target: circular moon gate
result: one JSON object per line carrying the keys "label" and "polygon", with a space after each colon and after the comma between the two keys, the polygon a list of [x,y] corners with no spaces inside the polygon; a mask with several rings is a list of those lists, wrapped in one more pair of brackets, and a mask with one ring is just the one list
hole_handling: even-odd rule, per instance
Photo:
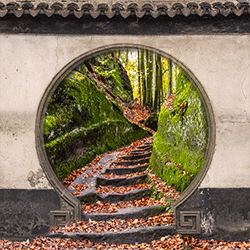
{"label": "circular moon gate", "polygon": [[61,198],[67,203],[70,211],[69,216],[69,220],[74,219],[81,219],[81,206],[79,201],[74,196],[69,193],[59,180],[51,166],[45,147],[43,122],[45,118],[45,114],[49,104],[49,101],[56,89],[65,77],[76,67],[87,60],[104,53],[113,52],[118,50],[135,49],[143,49],[148,51],[152,51],[164,57],[169,59],[176,64],[180,66],[189,77],[194,88],[198,90],[199,97],[203,105],[206,120],[208,127],[208,137],[204,157],[204,162],[196,177],[181,195],[180,199],[174,203],[174,207],[177,207],[185,201],[199,186],[206,174],[213,156],[215,141],[215,121],[211,105],[209,99],[202,86],[190,70],[189,70],[180,62],[171,56],[161,51],[156,50],[156,49],[144,46],[127,44],[120,45],[113,45],[106,47],[97,49],[84,54],[76,58],[63,68],[52,80],[45,92],[42,98],[38,109],[36,123],[36,144],[38,156],[42,167],[48,179]]}

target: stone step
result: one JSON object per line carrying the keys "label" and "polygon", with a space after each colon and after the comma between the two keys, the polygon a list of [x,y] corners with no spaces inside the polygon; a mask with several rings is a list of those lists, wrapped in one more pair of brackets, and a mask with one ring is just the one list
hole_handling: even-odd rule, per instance
{"label": "stone step", "polygon": [[138,149],[141,150],[139,149],[144,150],[148,150],[152,149],[153,145],[151,144],[145,144],[140,146],[139,146],[135,149]]}
{"label": "stone step", "polygon": [[143,198],[150,197],[152,192],[152,190],[148,188],[144,188],[146,189],[138,189],[132,190],[128,192],[120,194],[121,193],[114,193],[98,194],[98,200],[108,203],[116,203],[120,201],[128,201],[139,200]]}
{"label": "stone step", "polygon": [[78,200],[87,204],[93,204],[99,200],[100,198],[101,197],[97,194],[96,189],[97,188],[92,188],[94,189],[87,189],[81,192],[79,195],[75,196]]}
{"label": "stone step", "polygon": [[135,167],[131,167],[115,168],[108,168],[106,169],[106,173],[112,173],[118,175],[128,174],[133,173],[138,173],[144,171],[148,168],[149,165],[147,164],[143,165],[135,165]]}
{"label": "stone step", "polygon": [[139,150],[132,150],[130,151],[130,155],[142,155],[143,154],[152,153],[152,150],[141,150],[137,149]]}
{"label": "stone step", "polygon": [[115,187],[126,186],[134,185],[143,183],[146,181],[147,177],[146,173],[141,175],[136,176],[125,178],[127,177],[118,178],[114,178],[110,179],[102,177],[97,177],[96,184],[97,182],[97,186],[101,185],[102,186],[107,186],[111,185]]}
{"label": "stone step", "polygon": [[150,147],[148,147],[144,149],[135,149],[130,151],[130,154],[134,155],[132,154],[139,154],[137,153],[143,154],[148,152],[152,152],[152,148]]}
{"label": "stone step", "polygon": [[89,189],[91,188],[86,189],[83,191],[78,195],[76,195],[76,198],[82,202],[84,202],[88,204],[93,204],[98,200],[103,202],[110,203],[116,203],[120,201],[128,201],[139,200],[143,198],[150,197],[152,192],[151,189],[147,188],[143,189],[135,189],[125,193],[108,193],[100,194],[96,192],[96,188],[94,186],[93,188]]}
{"label": "stone step", "polygon": [[129,219],[142,218],[146,218],[158,215],[164,213],[166,210],[167,206],[161,205],[153,205],[155,206],[145,207],[129,207],[121,209],[118,209],[117,212],[113,213],[95,213],[91,214],[85,213],[82,214],[82,220],[87,221],[90,219],[93,221],[107,221],[113,219],[122,219],[126,220]]}
{"label": "stone step", "polygon": [[150,157],[147,157],[147,158],[136,160],[123,161],[119,161],[113,162],[114,164],[122,166],[136,165],[140,164],[149,163]]}
{"label": "stone step", "polygon": [[[104,165],[104,167],[101,172],[104,173],[105,173],[106,169],[109,168],[112,162],[112,161],[117,160],[117,152],[109,154],[108,154],[103,157],[97,164],[87,170],[82,174],[77,177],[71,184],[67,189],[68,189],[68,191],[72,193],[76,191],[76,190],[70,187],[78,184],[81,185],[84,181],[85,183],[85,184],[89,185],[93,188],[96,187],[96,177],[85,178],[84,176],[92,171],[92,170],[101,165]],[[98,174],[95,175],[98,176]]]}
{"label": "stone step", "polygon": [[93,242],[99,243],[103,243],[105,242],[109,243],[122,244],[135,244],[136,242],[141,243],[148,243],[154,240],[159,240],[163,237],[170,235],[176,234],[175,226],[163,225],[161,226],[152,226],[136,228],[128,228],[124,230],[116,232],[108,231],[97,233],[72,232],[66,233],[51,233],[46,235],[47,237],[54,238],[69,238],[78,240],[82,241],[83,240],[89,240]]}
{"label": "stone step", "polygon": [[147,158],[151,156],[151,152],[147,152],[147,153],[132,155],[124,156],[120,157],[120,159],[129,160],[138,160]]}

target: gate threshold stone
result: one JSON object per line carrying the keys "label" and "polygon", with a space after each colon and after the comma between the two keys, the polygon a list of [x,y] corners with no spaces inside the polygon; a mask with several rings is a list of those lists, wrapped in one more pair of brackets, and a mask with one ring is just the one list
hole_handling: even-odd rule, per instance
{"label": "gate threshold stone", "polygon": [[78,240],[82,241],[83,240],[89,240],[93,242],[102,243],[107,242],[105,243],[126,244],[144,243],[148,243],[154,240],[158,240],[162,237],[175,234],[175,226],[164,225],[160,226],[152,226],[136,228],[131,228],[124,230],[115,232],[109,231],[98,233],[74,233],[70,232],[66,233],[51,233],[47,235],[47,237],[54,238],[69,238]]}

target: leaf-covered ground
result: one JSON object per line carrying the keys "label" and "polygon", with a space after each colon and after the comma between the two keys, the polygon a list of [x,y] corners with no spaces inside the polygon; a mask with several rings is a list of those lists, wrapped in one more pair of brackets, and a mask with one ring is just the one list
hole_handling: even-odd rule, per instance
{"label": "leaf-covered ground", "polygon": [[122,186],[121,187],[105,186],[100,186],[97,188],[96,189],[97,193],[125,193],[131,191],[131,190],[140,189],[150,188],[151,186],[150,184],[144,183],[143,184],[139,184],[131,186],[124,186],[126,187]]}
{"label": "leaf-covered ground", "polygon": [[147,219],[142,218],[130,219],[126,220],[120,219],[112,219],[108,221],[95,221],[89,220],[88,222],[84,221],[73,222],[66,225],[62,227],[55,228],[50,231],[53,233],[78,232],[97,233],[108,232],[106,231],[113,232],[117,232],[125,229],[132,228],[136,228],[148,226],[172,225],[173,225],[174,218],[172,213],[165,213],[160,215],[159,215],[147,218]]}
{"label": "leaf-covered ground", "polygon": [[0,249],[18,250],[23,249],[23,250],[46,249],[56,249],[60,250],[71,249],[69,250],[84,249],[113,250],[125,249],[128,250],[136,249],[153,250],[151,249],[160,250],[168,249],[185,250],[191,249],[198,250],[250,250],[250,240],[247,242],[216,241],[214,240],[201,240],[191,237],[184,237],[180,235],[176,235],[169,237],[162,237],[162,239],[158,241],[153,241],[149,244],[145,243],[132,245],[112,244],[104,243],[102,244],[98,243],[98,244],[88,241],[89,240],[80,241],[69,239],[63,239],[40,237],[34,239],[33,241],[13,242],[6,240],[0,240]]}
{"label": "leaf-covered ground", "polygon": [[84,204],[82,207],[83,213],[115,213],[119,209],[130,207],[140,207],[158,205],[166,205],[170,204],[164,200],[166,199],[162,198],[158,200],[155,200],[150,197],[146,197],[148,198],[142,198],[141,200],[127,201],[121,201],[117,203],[109,203],[98,201],[94,204],[90,205]]}

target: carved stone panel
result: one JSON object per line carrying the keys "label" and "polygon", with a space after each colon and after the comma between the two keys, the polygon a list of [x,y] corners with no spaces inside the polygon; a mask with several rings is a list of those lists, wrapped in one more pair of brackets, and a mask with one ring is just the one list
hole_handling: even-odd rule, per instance
{"label": "carved stone panel", "polygon": [[69,222],[70,218],[70,212],[68,211],[51,211],[50,214],[50,227],[63,226],[68,222]]}
{"label": "carved stone panel", "polygon": [[177,226],[177,232],[181,234],[200,234],[201,230],[201,218],[200,211],[180,211],[180,218],[179,223]]}

